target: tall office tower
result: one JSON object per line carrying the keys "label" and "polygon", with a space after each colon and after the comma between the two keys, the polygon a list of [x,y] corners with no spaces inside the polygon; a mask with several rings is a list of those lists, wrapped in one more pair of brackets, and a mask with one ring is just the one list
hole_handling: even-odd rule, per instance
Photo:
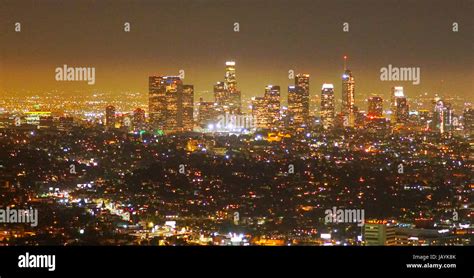
{"label": "tall office tower", "polygon": [[165,96],[166,92],[165,79],[167,77],[157,76],[149,76],[149,117],[150,127],[153,129],[158,129],[162,130],[164,128],[164,124],[166,115],[166,107]]}
{"label": "tall office tower", "polygon": [[182,80],[177,76],[151,76],[149,79],[149,107],[150,123],[152,128],[168,132],[187,131],[192,130],[192,107],[194,91],[192,85],[183,85]]}
{"label": "tall office tower", "polygon": [[214,86],[214,93],[215,103],[216,103],[221,106],[225,105],[227,102],[227,92],[225,88],[224,82],[217,82]]}
{"label": "tall office tower", "polygon": [[171,76],[169,77],[165,77],[164,81],[165,81],[164,87],[165,91],[165,118],[163,130],[169,132],[179,131],[182,127],[180,124],[180,108],[182,108],[181,100],[182,100],[183,85],[182,81],[179,77],[175,76]]}
{"label": "tall office tower", "polygon": [[297,74],[295,80],[295,86],[299,87],[303,89],[302,102],[302,113],[303,123],[306,124],[308,123],[309,115],[310,100],[309,79],[309,74]]}
{"label": "tall office tower", "polygon": [[137,131],[140,130],[144,130],[145,128],[145,112],[144,110],[140,108],[136,108],[133,113],[133,122],[132,120],[133,129]]}
{"label": "tall office tower", "polygon": [[321,97],[321,108],[320,110],[321,122],[324,129],[330,129],[334,127],[335,111],[334,88],[333,84],[323,84],[322,88]]}
{"label": "tall office tower", "polygon": [[355,94],[355,81],[351,71],[346,68],[346,64],[347,56],[344,56],[344,73],[342,76],[342,103],[341,112],[344,117],[349,117],[347,122],[349,126],[354,126],[354,116]]}
{"label": "tall office tower", "polygon": [[354,106],[354,126],[361,127],[363,126],[365,121],[366,117],[365,113],[363,111],[359,111],[358,107],[356,106]]}
{"label": "tall office tower", "polygon": [[234,92],[229,92],[229,113],[234,114],[240,114],[241,112],[241,108],[242,104],[241,99],[241,92],[239,91],[232,91]]}
{"label": "tall office tower", "polygon": [[395,228],[386,224],[385,221],[372,221],[368,220],[364,225],[364,240],[366,245],[370,246],[389,245],[387,246],[395,245]]}
{"label": "tall office tower", "polygon": [[400,98],[398,99],[396,112],[397,116],[397,122],[400,123],[406,123],[408,122],[409,114],[409,108],[408,103],[406,98],[404,97],[405,98]]}
{"label": "tall office tower", "polygon": [[111,105],[106,107],[106,111],[105,115],[106,125],[108,128],[114,128],[115,126],[116,119],[115,114],[116,110],[114,106]]}
{"label": "tall office tower", "polygon": [[201,128],[206,129],[212,130],[216,128],[215,125],[217,122],[218,116],[219,114],[218,107],[217,103],[213,102],[205,102],[201,97],[200,100],[198,104],[198,124]]}
{"label": "tall office tower", "polygon": [[381,97],[377,96],[373,96],[368,99],[368,116],[371,117],[382,117],[383,115],[383,100]]}
{"label": "tall office tower", "polygon": [[268,102],[266,98],[264,97],[256,97],[252,98],[252,114],[256,129],[257,128],[265,129],[269,127],[268,110]]}
{"label": "tall office tower", "polygon": [[409,109],[408,105],[407,100],[404,94],[403,87],[401,86],[396,86],[392,88],[391,99],[391,122],[394,123],[406,123],[408,119]]}
{"label": "tall office tower", "polygon": [[235,65],[236,65],[235,61],[227,61],[226,63],[224,85],[226,90],[230,91],[228,92],[236,91],[237,89],[236,74],[236,70]]}
{"label": "tall office tower", "polygon": [[296,129],[301,127],[304,122],[303,113],[303,97],[304,91],[302,87],[296,86],[288,86],[288,108],[287,115],[289,119],[288,123],[291,128]]}
{"label": "tall office tower", "polygon": [[444,121],[445,125],[445,126],[444,130],[450,132],[454,130],[455,126],[454,119],[454,115],[452,105],[449,103],[445,103]]}
{"label": "tall office tower", "polygon": [[267,112],[270,128],[278,128],[278,125],[280,121],[281,116],[280,113],[280,86],[269,85],[265,87],[265,93],[264,98],[266,99],[267,103],[268,110]]}
{"label": "tall office tower", "polygon": [[235,61],[227,61],[226,64],[224,86],[226,93],[226,103],[223,104],[228,107],[228,112],[232,114],[238,113],[237,114],[241,113],[241,92],[237,90],[236,73],[236,65]]}
{"label": "tall office tower", "polygon": [[443,102],[439,97],[435,101],[435,106],[433,116],[433,124],[435,129],[439,130],[440,133],[448,132],[452,130],[453,124],[453,115],[451,107],[452,106],[448,103]]}
{"label": "tall office tower", "polygon": [[463,120],[464,132],[465,136],[474,136],[474,109],[472,108],[468,108],[464,110],[463,116]]}
{"label": "tall office tower", "polygon": [[193,115],[194,105],[194,85],[183,85],[183,89],[182,94],[180,101],[179,111],[178,116],[178,122],[179,126],[181,126],[183,131],[192,131],[194,127],[194,119]]}
{"label": "tall office tower", "polygon": [[288,86],[288,115],[290,119],[289,122],[290,127],[298,129],[307,124],[309,117],[309,74],[297,74],[295,80],[295,86]]}

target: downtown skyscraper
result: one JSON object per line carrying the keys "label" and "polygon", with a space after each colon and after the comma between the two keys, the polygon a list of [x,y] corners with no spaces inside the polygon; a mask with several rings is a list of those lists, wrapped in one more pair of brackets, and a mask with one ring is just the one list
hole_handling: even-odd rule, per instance
{"label": "downtown skyscraper", "polygon": [[377,96],[373,96],[368,99],[368,116],[371,117],[382,117],[383,115],[383,100],[381,97]]}
{"label": "downtown skyscraper", "polygon": [[295,80],[295,86],[288,86],[288,106],[289,126],[293,129],[297,130],[302,128],[302,126],[307,125],[309,116],[309,74],[297,74]]}
{"label": "downtown skyscraper", "polygon": [[197,122],[199,126],[203,129],[207,129],[212,130],[216,127],[215,125],[217,122],[217,118],[220,112],[218,109],[219,107],[218,103],[213,101],[205,101],[201,97],[198,103],[198,111]]}
{"label": "downtown skyscraper", "polygon": [[438,97],[434,99],[435,104],[433,114],[432,122],[431,123],[434,129],[442,133],[449,132],[453,130],[453,110],[451,104],[444,101]]}
{"label": "downtown skyscraper", "polygon": [[166,132],[188,131],[192,131],[193,125],[193,113],[194,89],[192,85],[184,85],[179,76],[149,76],[149,105],[150,125],[152,129],[165,131]]}
{"label": "downtown skyscraper", "polygon": [[325,130],[329,130],[333,128],[334,127],[335,115],[335,105],[334,92],[334,88],[333,84],[323,84],[321,94],[321,106],[320,113],[321,123],[323,127]]}
{"label": "downtown skyscraper", "polygon": [[267,103],[267,116],[269,122],[270,128],[277,128],[279,124],[281,116],[280,113],[280,86],[274,85],[269,85],[265,87],[265,91],[264,98],[266,99]]}
{"label": "downtown skyscraper", "polygon": [[346,68],[346,64],[347,56],[344,56],[344,72],[342,76],[342,102],[341,113],[343,117],[348,118],[343,122],[347,122],[348,126],[354,126],[355,117],[354,112],[355,114],[355,80],[350,70]]}
{"label": "downtown skyscraper", "polygon": [[140,108],[136,108],[133,112],[133,118],[132,122],[133,130],[138,131],[145,129],[146,124],[145,114],[145,110],[144,110]]}
{"label": "downtown skyscraper", "polygon": [[265,129],[274,129],[279,127],[281,117],[280,110],[280,86],[270,85],[265,87],[265,92],[263,97],[254,97],[252,100],[252,115],[254,119],[256,128]]}
{"label": "downtown skyscraper", "polygon": [[402,86],[394,86],[393,88],[392,86],[391,99],[391,120],[392,124],[402,123],[406,123],[408,120],[409,113],[409,109],[407,101],[407,99],[404,94],[404,91]]}
{"label": "downtown skyscraper", "polygon": [[227,102],[227,92],[225,88],[224,82],[220,81],[216,83],[213,88],[215,103],[220,106],[222,106],[226,104]]}
{"label": "downtown skyscraper", "polygon": [[178,123],[182,131],[192,131],[194,126],[194,119],[193,115],[194,103],[194,85],[183,85],[183,91],[179,99],[178,104]]}
{"label": "downtown skyscraper", "polygon": [[236,71],[236,65],[235,61],[228,61],[224,64],[226,65],[225,70],[224,81],[220,81],[215,84],[213,89],[215,102],[218,106],[216,109],[222,114],[241,114],[241,91],[237,90]]}
{"label": "downtown skyscraper", "polygon": [[468,108],[464,110],[463,115],[463,121],[464,131],[464,135],[468,137],[470,136],[474,136],[474,108]]}
{"label": "downtown skyscraper", "polygon": [[255,127],[259,129],[265,129],[269,128],[269,123],[268,112],[268,102],[265,97],[253,97],[252,100],[252,116],[254,120],[255,124]]}

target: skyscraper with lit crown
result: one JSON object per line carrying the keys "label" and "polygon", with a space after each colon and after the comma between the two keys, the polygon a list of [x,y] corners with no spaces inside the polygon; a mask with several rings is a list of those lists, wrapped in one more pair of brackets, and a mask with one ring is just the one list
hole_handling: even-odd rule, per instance
{"label": "skyscraper with lit crown", "polygon": [[405,123],[408,121],[409,109],[407,101],[407,99],[404,94],[404,91],[402,86],[395,86],[392,88],[391,99],[391,121],[393,124],[400,123]]}
{"label": "skyscraper with lit crown", "polygon": [[232,114],[237,114],[241,113],[241,92],[237,90],[236,71],[236,65],[235,61],[227,61],[226,64],[224,84],[224,88],[226,93],[226,101],[224,105],[228,106],[228,112]]}
{"label": "skyscraper with lit crown", "polygon": [[334,127],[335,111],[334,91],[334,87],[333,84],[323,84],[321,94],[321,107],[320,111],[321,123],[324,129],[329,130],[327,129],[332,129]]}

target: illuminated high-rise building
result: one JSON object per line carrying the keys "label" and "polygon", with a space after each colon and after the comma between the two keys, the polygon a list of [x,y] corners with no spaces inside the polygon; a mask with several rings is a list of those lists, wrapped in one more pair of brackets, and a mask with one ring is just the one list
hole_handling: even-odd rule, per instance
{"label": "illuminated high-rise building", "polygon": [[241,112],[241,105],[242,107],[241,100],[241,92],[239,91],[232,91],[234,92],[229,92],[229,112],[232,114],[240,114]]}
{"label": "illuminated high-rise building", "polygon": [[227,61],[226,64],[224,84],[224,88],[226,92],[226,100],[223,105],[228,107],[228,109],[224,109],[226,113],[237,114],[241,114],[241,92],[237,90],[236,73],[236,65],[235,61]]}
{"label": "illuminated high-rise building", "polygon": [[166,132],[170,132],[178,131],[182,128],[179,124],[180,108],[180,99],[182,94],[183,88],[183,84],[181,79],[177,76],[170,76],[164,78],[165,100],[165,117],[163,129]]}
{"label": "illuminated high-rise building", "polygon": [[264,97],[255,97],[253,98],[252,99],[252,114],[256,128],[264,129],[269,128],[268,108],[267,99]]}
{"label": "illuminated high-rise building", "polygon": [[355,81],[351,71],[346,68],[346,62],[347,56],[344,56],[344,72],[342,76],[342,103],[341,112],[344,117],[348,117],[348,121],[349,126],[354,126],[354,116],[355,94]]}
{"label": "illuminated high-rise building", "polygon": [[474,136],[474,109],[472,108],[467,108],[469,109],[465,109],[463,115],[463,120],[464,132],[465,136]]}
{"label": "illuminated high-rise building", "polygon": [[227,61],[225,71],[224,82],[217,82],[214,86],[214,96],[216,104],[218,105],[217,110],[222,114],[241,114],[241,92],[237,90],[236,73],[236,65],[235,61]]}
{"label": "illuminated high-rise building", "polygon": [[435,107],[433,113],[433,120],[432,124],[436,130],[437,130],[441,133],[452,131],[453,127],[453,112],[450,104],[443,101],[439,98],[438,97],[435,101]]}
{"label": "illuminated high-rise building", "polygon": [[303,123],[306,124],[309,118],[310,95],[310,91],[309,86],[310,86],[309,81],[309,74],[297,74],[295,80],[295,86],[299,87],[303,89],[302,102],[302,113]]}
{"label": "illuminated high-rise building", "polygon": [[297,74],[295,78],[295,86],[297,86],[302,87],[307,93],[305,94],[309,95],[309,79],[310,75],[308,74]]}
{"label": "illuminated high-rise building", "polygon": [[135,130],[141,130],[145,129],[145,112],[144,110],[140,108],[136,108],[133,113],[133,118],[132,123],[134,131]]}
{"label": "illuminated high-rise building", "polygon": [[236,64],[235,61],[227,61],[226,63],[225,76],[224,86],[227,91],[232,92],[237,90],[236,73],[236,67],[235,69]]}
{"label": "illuminated high-rise building", "polygon": [[151,76],[149,79],[149,106],[150,124],[153,129],[169,132],[186,131],[192,130],[193,121],[192,116],[193,99],[194,91],[192,85],[183,85],[182,80],[177,76]]}
{"label": "illuminated high-rise building", "polygon": [[215,124],[216,125],[219,113],[217,103],[213,102],[205,101],[201,98],[198,104],[198,124],[201,128],[210,130],[214,130],[216,128]]}
{"label": "illuminated high-rise building", "polygon": [[333,84],[323,84],[321,94],[321,107],[320,112],[321,122],[324,129],[330,129],[334,127],[335,113],[334,87]]}
{"label": "illuminated high-rise building", "polygon": [[194,119],[193,115],[194,107],[194,85],[183,85],[183,89],[181,98],[179,104],[178,123],[180,127],[182,127],[182,131],[192,131],[194,126]]}
{"label": "illuminated high-rise building", "polygon": [[217,82],[214,86],[213,90],[214,92],[215,103],[218,105],[222,106],[226,104],[227,100],[227,91],[225,88],[224,82]]}
{"label": "illuminated high-rise building", "polygon": [[289,121],[290,127],[298,129],[303,125],[307,124],[309,116],[309,74],[297,74],[295,80],[295,86],[288,86],[288,111]]}
{"label": "illuminated high-rise building", "polygon": [[303,123],[303,105],[302,101],[304,92],[302,87],[297,86],[288,86],[288,106],[287,117],[289,117],[289,122],[290,127],[295,128],[301,127]]}
{"label": "illuminated high-rise building", "polygon": [[408,104],[407,99],[404,94],[404,91],[402,86],[396,86],[392,88],[391,99],[391,122],[394,123],[406,123],[408,120],[409,112],[409,108]]}
{"label": "illuminated high-rise building", "polygon": [[149,76],[149,117],[150,125],[152,129],[158,129],[162,130],[164,128],[164,124],[166,115],[166,107],[165,96],[166,92],[165,79],[167,77],[157,76]]}
{"label": "illuminated high-rise building", "polygon": [[371,117],[382,117],[383,115],[383,100],[381,97],[377,96],[373,96],[368,99],[368,116]]}
{"label": "illuminated high-rise building", "polygon": [[108,128],[114,128],[115,126],[116,118],[115,114],[116,110],[114,106],[111,105],[106,107],[105,119],[105,123]]}
{"label": "illuminated high-rise building", "polygon": [[280,86],[269,85],[265,87],[265,92],[263,97],[256,97],[252,98],[252,114],[256,128],[263,128],[265,129],[278,128],[280,121],[281,117],[280,110]]}
{"label": "illuminated high-rise building", "polygon": [[265,87],[265,91],[264,98],[265,98],[267,102],[268,112],[267,110],[269,122],[271,128],[277,128],[280,120],[281,115],[280,114],[280,86],[270,85],[269,85]]}
{"label": "illuminated high-rise building", "polygon": [[396,122],[399,123],[405,123],[408,121],[409,113],[409,108],[408,104],[407,99],[406,97],[402,98],[399,98],[397,102],[396,114],[397,116]]}

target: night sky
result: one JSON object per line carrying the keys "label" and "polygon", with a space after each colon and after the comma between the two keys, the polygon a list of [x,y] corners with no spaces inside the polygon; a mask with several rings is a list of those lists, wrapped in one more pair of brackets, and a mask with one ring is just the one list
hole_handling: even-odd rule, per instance
{"label": "night sky", "polygon": [[[289,69],[310,74],[311,94],[320,94],[321,83],[333,83],[339,99],[344,55],[349,55],[348,65],[356,79],[356,99],[361,100],[374,93],[388,98],[391,86],[402,85],[410,98],[424,92],[457,95],[473,100],[474,82],[474,0],[448,1],[363,1],[357,0],[335,1],[272,0],[144,1],[0,1],[0,91],[14,92],[23,90],[44,91],[55,89],[70,91],[78,90],[135,91],[147,92],[149,74],[176,75],[181,68],[186,72],[185,83],[195,85],[195,91],[212,91],[213,83],[223,80],[225,61],[233,58],[237,63],[237,85],[245,98],[263,94],[265,84],[281,85],[284,97],[288,86],[294,82],[287,77]],[[415,86],[408,82],[383,82],[379,80],[380,68],[388,65],[421,67],[421,85]],[[63,65],[96,67],[96,84],[91,86],[83,82],[56,82],[54,69]],[[22,22],[22,33],[14,33],[14,22]],[[127,21],[131,23],[131,33],[124,33],[122,24]],[[345,34],[342,30],[343,21],[350,23],[350,32]],[[240,22],[240,33],[233,32],[233,22]],[[452,32],[452,22],[459,22],[459,33]],[[210,93],[206,99],[213,99]]]}

